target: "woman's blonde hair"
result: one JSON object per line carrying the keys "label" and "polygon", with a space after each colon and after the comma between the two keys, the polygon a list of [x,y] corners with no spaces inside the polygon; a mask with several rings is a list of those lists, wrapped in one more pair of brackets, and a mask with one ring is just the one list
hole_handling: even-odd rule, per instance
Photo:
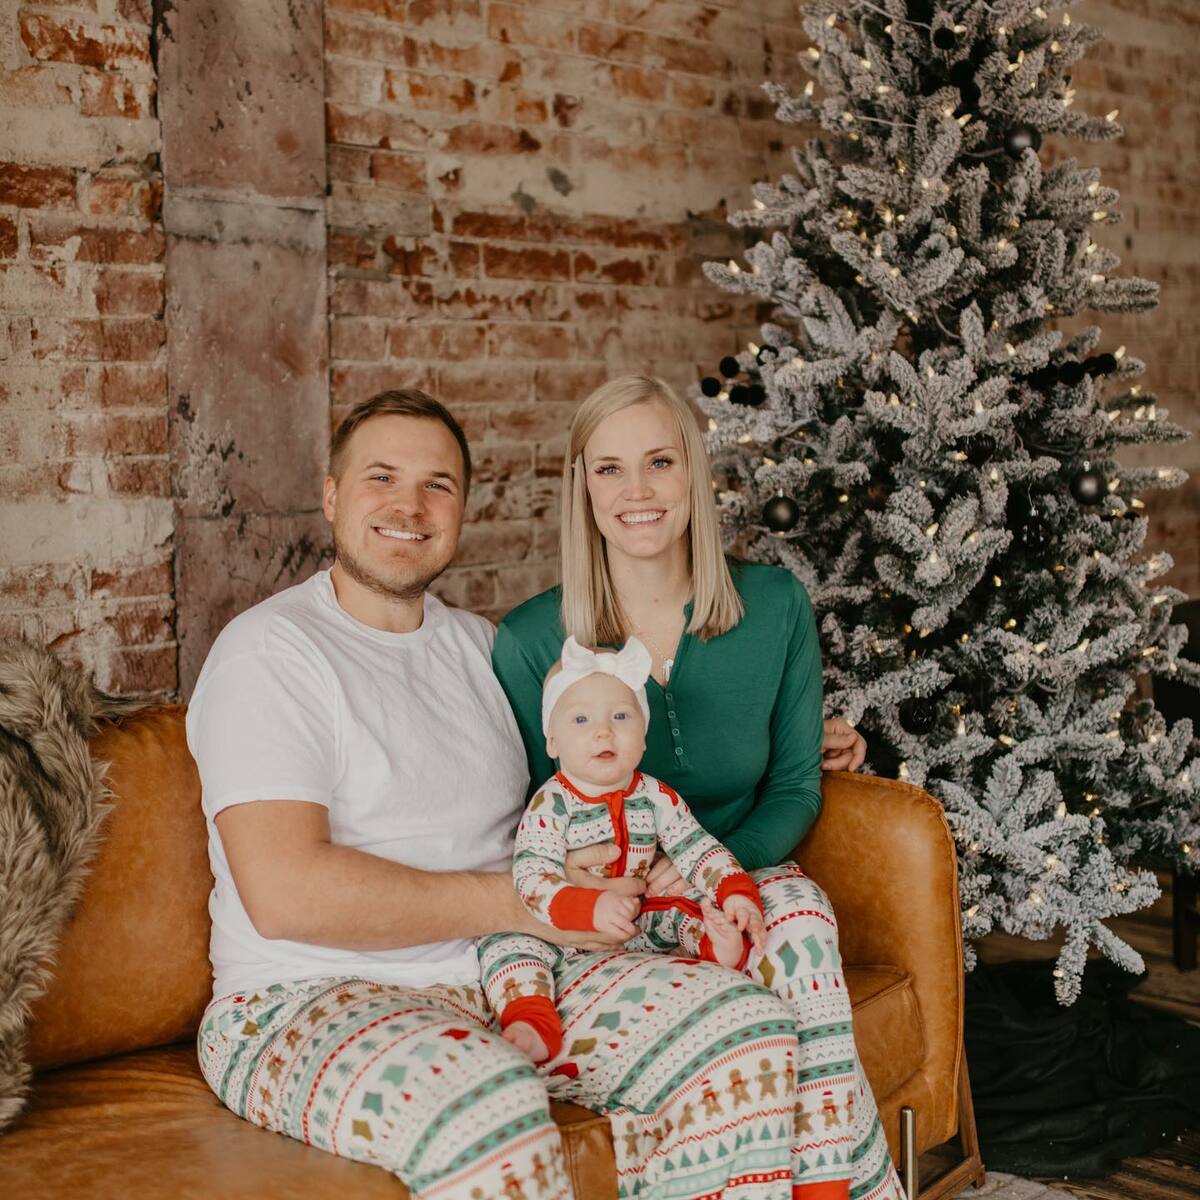
{"label": "woman's blonde hair", "polygon": [[672,414],[680,436],[683,464],[689,478],[690,514],[688,533],[693,609],[688,631],[704,640],[725,633],[740,621],[744,610],[723,553],[719,524],[711,489],[709,459],[691,410],[664,380],[646,375],[625,375],[606,382],[585,399],[571,421],[568,452],[563,466],[561,546],[562,590],[561,614],[564,631],[585,645],[620,644],[627,634],[610,574],[605,543],[592,512],[583,457],[584,448],[599,425],[610,416],[634,405],[660,403]]}

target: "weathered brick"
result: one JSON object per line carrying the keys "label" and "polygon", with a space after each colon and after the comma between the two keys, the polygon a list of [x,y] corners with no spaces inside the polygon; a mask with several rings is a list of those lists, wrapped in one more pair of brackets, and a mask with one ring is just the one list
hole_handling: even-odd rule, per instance
{"label": "weathered brick", "polygon": [[327,140],[332,143],[368,146],[386,149],[405,149],[424,150],[428,147],[429,131],[425,126],[399,112],[331,103],[326,105],[326,120]]}
{"label": "weathered brick", "polygon": [[354,360],[377,361],[386,356],[388,333],[387,325],[381,321],[370,319],[335,317],[331,322],[331,353],[336,360]]}
{"label": "weathered brick", "polygon": [[67,455],[71,457],[141,455],[161,455],[167,452],[167,423],[165,411],[146,413],[106,413],[76,417],[67,428]]}
{"label": "weathered brick", "polygon": [[481,0],[409,0],[406,15],[407,23],[430,32],[434,30],[445,31],[481,33],[483,25]]}
{"label": "weathered brick", "polygon": [[570,403],[578,404],[589,394],[607,380],[609,373],[602,364],[588,364],[571,363],[537,367],[534,376],[534,390],[537,401],[555,404]]}
{"label": "weathered brick", "polygon": [[108,364],[94,369],[94,385],[101,406],[107,408],[144,408],[165,410],[167,395],[166,367],[161,365]]}
{"label": "weathered brick", "polygon": [[31,166],[15,163],[0,163],[0,204],[29,208],[54,207],[74,207],[76,199],[75,172],[69,167]]}
{"label": "weathered brick", "polygon": [[485,244],[483,258],[484,272],[491,277],[545,280],[560,280],[569,279],[571,275],[571,255],[565,250],[549,250],[532,247],[512,248]]}
{"label": "weathered brick", "polygon": [[82,75],[81,86],[80,110],[85,117],[120,117],[136,119],[152,114],[154,90],[151,82],[133,80],[112,72],[87,71]]}
{"label": "weathered brick", "polygon": [[483,354],[485,346],[485,333],[482,327],[463,324],[405,324],[392,325],[388,342],[389,354],[394,359],[417,359],[432,363],[447,361],[461,361],[479,357]]}
{"label": "weathered brick", "polygon": [[406,71],[388,70],[386,76],[384,96],[387,102],[403,107],[442,113],[460,114],[472,111],[476,106],[476,90],[474,82],[467,78],[451,78]]}
{"label": "weathered brick", "polygon": [[427,160],[422,156],[384,151],[378,151],[370,154],[368,173],[370,178],[380,183],[409,192],[421,192],[427,189]]}
{"label": "weathered brick", "polygon": [[325,7],[330,10],[368,14],[393,21],[400,21],[404,18],[405,0],[325,0]]}
{"label": "weathered brick", "polygon": [[146,316],[161,316],[164,304],[164,281],[161,272],[132,271],[105,269],[98,275],[94,290],[94,299],[98,313],[105,315]]}
{"label": "weathered brick", "polygon": [[577,21],[572,16],[542,8],[519,7],[508,4],[489,3],[487,17],[487,35],[500,43],[530,46],[543,49],[570,50],[575,47]]}
{"label": "weathered brick", "polygon": [[460,405],[467,406],[492,403],[500,396],[515,402],[532,399],[533,370],[530,365],[504,362],[474,362],[469,363],[439,364],[437,370],[437,393],[445,404],[455,412]]}
{"label": "weathered brick", "polygon": [[96,320],[56,320],[47,318],[34,321],[32,327],[33,352],[35,357],[69,359],[77,361],[136,362],[155,358],[165,341],[165,328],[162,321],[146,318],[107,318]]}
{"label": "weathered brick", "polygon": [[508,324],[493,326],[488,333],[488,348],[490,356],[502,358],[571,360],[574,356],[577,331],[569,325],[521,324]]}
{"label": "weathered brick", "polygon": [[527,555],[533,543],[532,525],[510,521],[488,522],[482,521],[464,525],[455,562],[458,566],[477,566],[483,564],[507,564],[519,561]]}
{"label": "weathered brick", "polygon": [[96,670],[97,683],[104,689],[121,694],[155,697],[172,695],[178,685],[178,648],[173,644],[167,646],[139,649],[118,649],[109,654]]}
{"label": "weathered brick", "polygon": [[172,497],[169,461],[165,456],[160,458],[124,458],[106,462],[107,489],[109,495]]}
{"label": "weathered brick", "polygon": [[158,262],[162,257],[165,243],[162,228],[132,229],[89,225],[58,219],[37,219],[30,222],[30,257],[35,260],[55,260],[96,263],[142,264]]}
{"label": "weathered brick", "polygon": [[613,91],[618,96],[630,98],[641,101],[659,101],[663,99],[667,88],[666,78],[661,71],[647,70],[637,67],[625,65],[615,65],[609,68],[609,77]]}
{"label": "weathered brick", "polygon": [[410,360],[380,364],[337,363],[331,370],[331,388],[335,423],[355,404],[385,390],[412,387],[430,390],[436,364],[417,360]]}
{"label": "weathered brick", "polygon": [[470,123],[456,126],[446,131],[444,138],[444,149],[449,153],[493,155],[500,154],[531,155],[543,150],[545,140],[524,129],[517,129],[502,125],[479,123]]}
{"label": "weathered brick", "polygon": [[16,221],[12,217],[0,216],[0,258],[11,259],[16,257],[18,250],[18,230]]}
{"label": "weathered brick", "polygon": [[117,71],[128,70],[149,70],[151,66],[148,34],[123,25],[91,25],[66,17],[58,18],[43,14],[23,12],[20,16],[21,37],[31,56],[40,61],[65,62]]}
{"label": "weathered brick", "polygon": [[123,598],[165,596],[171,593],[173,585],[172,561],[168,558],[145,565],[131,564],[119,570],[92,569],[88,582],[88,591],[93,597],[108,598]]}

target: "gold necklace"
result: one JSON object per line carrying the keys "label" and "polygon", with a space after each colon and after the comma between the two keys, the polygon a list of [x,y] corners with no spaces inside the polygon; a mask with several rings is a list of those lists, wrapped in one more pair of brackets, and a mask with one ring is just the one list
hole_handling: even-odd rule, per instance
{"label": "gold necklace", "polygon": [[675,658],[668,658],[650,635],[631,617],[630,619],[636,633],[643,637],[650,647],[658,656],[662,662],[664,683],[668,683]]}

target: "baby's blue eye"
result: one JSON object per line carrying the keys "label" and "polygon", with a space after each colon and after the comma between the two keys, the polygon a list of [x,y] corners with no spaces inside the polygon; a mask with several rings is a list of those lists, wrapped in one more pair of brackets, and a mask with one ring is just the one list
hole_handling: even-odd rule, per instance
{"label": "baby's blue eye", "polygon": [[624,721],[627,717],[627,714],[623,712],[618,712],[614,714],[614,720]]}
{"label": "baby's blue eye", "polygon": [[586,723],[587,717],[583,715],[577,715],[574,719],[574,721],[577,725],[580,724]]}

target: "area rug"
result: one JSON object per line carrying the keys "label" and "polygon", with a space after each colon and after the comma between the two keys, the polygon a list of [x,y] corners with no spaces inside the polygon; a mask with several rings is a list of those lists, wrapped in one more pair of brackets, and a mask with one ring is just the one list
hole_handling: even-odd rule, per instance
{"label": "area rug", "polygon": [[998,1172],[988,1172],[986,1184],[979,1188],[969,1187],[959,1195],[962,1200],[1040,1200],[1075,1200],[1071,1193],[1050,1187],[1036,1181]]}

